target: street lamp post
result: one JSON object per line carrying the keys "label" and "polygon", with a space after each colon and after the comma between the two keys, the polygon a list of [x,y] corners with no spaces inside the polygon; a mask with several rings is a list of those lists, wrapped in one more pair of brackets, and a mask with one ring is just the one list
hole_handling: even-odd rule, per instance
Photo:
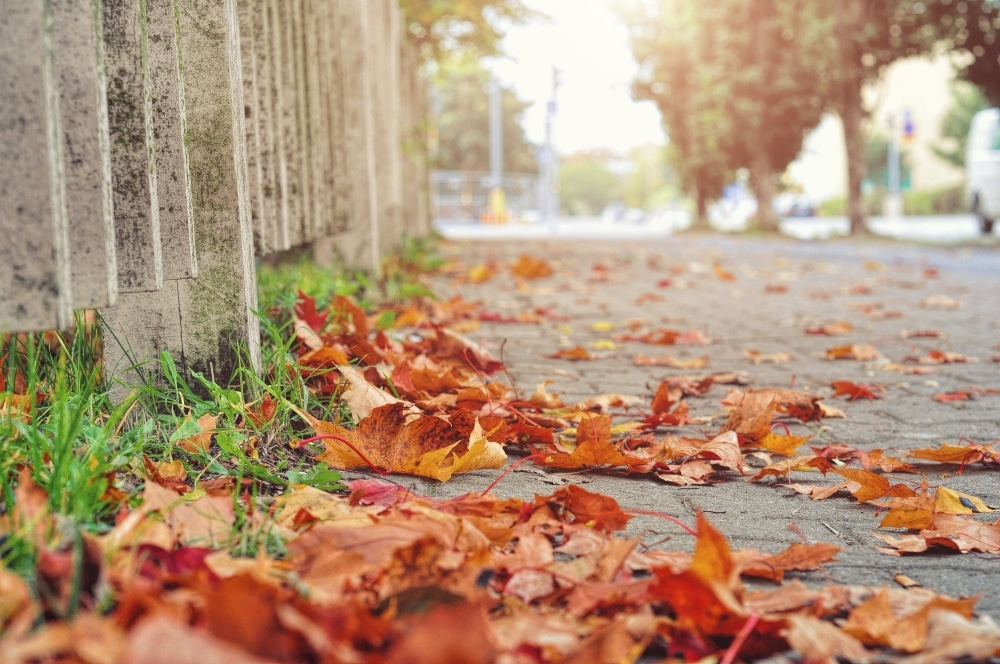
{"label": "street lamp post", "polygon": [[502,105],[502,90],[497,80],[492,77],[489,87],[489,148],[491,180],[490,191],[489,218],[495,223],[506,223],[507,215],[503,185],[503,128]]}

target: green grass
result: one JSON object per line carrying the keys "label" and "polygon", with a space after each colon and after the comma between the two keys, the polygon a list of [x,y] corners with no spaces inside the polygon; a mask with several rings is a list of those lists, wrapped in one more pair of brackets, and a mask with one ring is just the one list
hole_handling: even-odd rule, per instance
{"label": "green grass", "polygon": [[[195,484],[220,477],[234,480],[233,503],[237,518],[229,542],[232,555],[252,556],[262,551],[279,558],[285,551],[280,536],[262,527],[251,516],[292,485],[309,485],[328,491],[344,490],[339,472],[313,460],[318,447],[296,449],[288,443],[310,434],[296,411],[301,409],[324,420],[350,424],[350,411],[337,395],[317,397],[294,362],[292,312],[300,289],[324,306],[336,295],[346,295],[367,309],[413,297],[432,297],[418,276],[440,264],[429,241],[406,239],[400,252],[387,258],[378,277],[347,269],[324,270],[305,260],[258,270],[261,313],[263,372],[257,373],[244,358],[231,385],[221,386],[194,372],[187,381],[169,354],[161,354],[157,372],[163,378],[134,386],[125,401],[116,404],[102,375],[100,326],[95,312],[79,313],[73,331],[0,336],[0,518],[8,521],[0,535],[0,563],[22,575],[40,598],[49,592],[37,579],[38,554],[43,548],[74,551],[77,590],[57,612],[70,617],[75,611],[83,560],[83,535],[109,531],[118,512],[136,506],[147,475],[146,465],[180,460]],[[197,420],[204,415],[218,416],[207,451],[189,451],[181,443],[204,432]],[[389,326],[393,313],[389,308],[378,322]],[[40,489],[29,495],[31,481]],[[56,516],[45,519],[39,509]]]}

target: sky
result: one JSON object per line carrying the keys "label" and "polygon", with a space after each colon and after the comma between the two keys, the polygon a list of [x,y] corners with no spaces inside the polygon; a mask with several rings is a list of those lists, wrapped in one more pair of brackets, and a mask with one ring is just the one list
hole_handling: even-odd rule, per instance
{"label": "sky", "polygon": [[509,29],[502,44],[509,57],[493,61],[488,65],[503,84],[513,88],[522,100],[533,103],[521,119],[529,140],[539,145],[544,143],[546,106],[552,92],[552,66],[562,71],[553,127],[553,140],[557,154],[566,155],[585,150],[608,148],[622,154],[635,145],[665,142],[658,111],[652,102],[636,102],[631,99],[630,85],[637,68],[631,54],[626,28],[610,6],[614,0],[525,0],[524,4],[550,17],[550,22],[538,21]]}

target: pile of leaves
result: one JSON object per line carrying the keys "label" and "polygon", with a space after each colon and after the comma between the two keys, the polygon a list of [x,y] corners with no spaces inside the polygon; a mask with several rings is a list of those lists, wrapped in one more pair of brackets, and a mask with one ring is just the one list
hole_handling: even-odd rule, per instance
{"label": "pile of leaves", "polygon": [[[1000,629],[974,614],[975,598],[949,598],[900,579],[901,589],[806,585],[840,550],[832,544],[799,542],[776,554],[734,549],[701,512],[690,526],[672,515],[623,510],[614,499],[571,484],[532,499],[494,497],[492,484],[477,493],[442,500],[419,495],[388,479],[357,479],[338,492],[336,482],[294,482],[274,493],[276,474],[265,471],[206,480],[202,475],[261,453],[256,436],[228,437],[216,427],[220,412],[189,417],[170,437],[187,461],[143,458],[139,495],[123,492],[110,472],[103,501],[116,509],[113,525],[101,533],[76,528],[35,478],[48,459],[25,460],[0,517],[0,539],[31,547],[32,569],[0,567],[0,651],[3,662],[310,661],[349,662],[554,662],[752,660],[792,651],[809,661],[879,661],[900,655],[919,663],[1000,656]],[[321,303],[300,292],[292,310],[288,363],[272,371],[295,374],[316,398],[343,406],[318,413],[274,392],[240,408],[239,427],[266,431],[281,410],[295,414],[297,428],[281,440],[320,468],[380,475],[412,475],[443,481],[468,471],[510,469],[527,462],[551,472],[579,471],[642,475],[680,487],[727,481],[771,482],[819,500],[843,494],[884,509],[885,551],[897,555],[937,547],[1000,554],[1000,527],[967,518],[991,508],[977,498],[945,487],[890,482],[892,473],[913,473],[917,462],[997,465],[1000,452],[986,444],[950,445],[910,452],[911,461],[840,445],[804,446],[812,437],[791,430],[844,414],[814,394],[783,387],[748,387],[745,375],[729,372],[664,378],[647,401],[611,393],[568,405],[541,384],[527,397],[512,387],[500,357],[462,333],[480,321],[535,324],[560,318],[543,308],[509,318],[457,297],[441,302],[421,297],[367,311],[343,294]],[[660,517],[691,537],[679,551],[650,547],[622,533],[636,514]],[[511,265],[482,264],[463,274],[482,283],[507,268],[519,285],[554,273],[547,261],[524,255]],[[711,342],[697,330],[631,329],[611,341],[668,346]],[[694,417],[688,401],[703,398],[717,384],[730,389],[715,415]],[[873,401],[881,396],[880,387],[839,381],[833,395]],[[836,475],[843,480],[830,487],[792,482],[799,471]],[[268,541],[250,556],[240,540]],[[680,435],[680,428],[694,423],[707,435]],[[838,334],[840,326],[808,334]],[[737,278],[719,268],[718,279]]]}

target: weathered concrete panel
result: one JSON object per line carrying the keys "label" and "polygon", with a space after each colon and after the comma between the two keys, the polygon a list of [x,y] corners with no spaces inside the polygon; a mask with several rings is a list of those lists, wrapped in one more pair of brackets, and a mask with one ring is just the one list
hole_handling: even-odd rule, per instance
{"label": "weathered concrete panel", "polygon": [[127,396],[130,388],[158,381],[160,377],[159,354],[165,351],[170,353],[176,364],[181,366],[185,359],[183,353],[183,328],[178,323],[179,302],[178,297],[179,280],[167,280],[161,290],[141,293],[126,292],[120,294],[118,304],[102,311],[104,371],[108,381],[112,382],[111,391],[112,399],[119,402]]}
{"label": "weathered concrete panel", "polygon": [[102,43],[100,29],[100,2],[93,0],[53,0],[54,23],[61,120],[63,133],[63,150],[67,215],[73,296],[71,304],[73,308],[95,308],[113,304],[118,288],[115,254],[108,127]]}
{"label": "weathered concrete panel", "polygon": [[326,60],[331,59],[331,55],[321,49],[321,35],[329,27],[321,22],[320,0],[302,0],[304,36],[303,51],[308,95],[309,157],[311,166],[312,214],[312,239],[325,235],[332,214],[333,202],[333,167],[330,157],[331,129],[327,110],[329,100],[324,73]]}
{"label": "weathered concrete panel", "polygon": [[184,109],[184,92],[180,82],[180,62],[177,41],[174,0],[145,0],[148,17],[148,42],[155,151],[154,155],[164,277],[168,280],[197,276],[197,259],[195,249],[193,220],[191,214],[190,183],[185,142]]}
{"label": "weathered concrete panel", "polygon": [[253,367],[259,367],[259,322],[255,314],[257,297],[245,150],[244,106],[239,32],[235,0],[180,0],[179,17],[187,130],[190,136],[189,153],[199,269],[198,279],[183,280],[180,285],[181,316],[184,327],[184,354],[189,366],[227,380],[236,366],[236,346],[248,347]]}
{"label": "weathered concrete panel", "polygon": [[108,107],[111,141],[111,157],[117,262],[120,291],[144,291],[160,289],[163,279],[155,163],[152,157],[154,148],[145,7],[145,0],[102,0]]}
{"label": "weathered concrete panel", "polygon": [[0,237],[5,238],[0,244],[0,330],[36,330],[67,326],[70,322],[70,283],[63,179],[62,140],[52,45],[50,4],[34,0],[4,0],[3,18],[0,22],[0,134]]}
{"label": "weathered concrete panel", "polygon": [[337,4],[338,14],[336,39],[339,44],[342,81],[341,109],[344,129],[342,148],[346,162],[350,165],[347,180],[349,191],[347,227],[330,242],[326,241],[317,251],[317,260],[329,261],[334,254],[348,265],[359,268],[374,270],[378,268],[381,256],[378,231],[379,204],[376,172],[374,122],[372,117],[373,99],[371,79],[371,53],[367,43],[372,36],[367,0],[339,0]]}
{"label": "weathered concrete panel", "polygon": [[426,236],[431,230],[430,190],[426,136],[427,116],[426,96],[423,78],[420,74],[418,53],[411,45],[404,43],[402,47],[401,70],[401,113],[403,126],[402,143],[403,197],[403,225],[406,232],[416,237]]}
{"label": "weathered concrete panel", "polygon": [[[378,247],[379,254],[393,251],[400,246],[401,228],[399,221],[401,190],[400,135],[398,117],[398,51],[394,48],[386,48],[385,44],[399,44],[399,25],[393,19],[394,0],[371,0],[365,3],[366,16],[370,38],[365,42],[369,64],[368,77],[371,99],[370,113],[373,124],[373,146],[377,197],[373,245]],[[384,37],[376,40],[375,35]]]}
{"label": "weathered concrete panel", "polygon": [[316,0],[319,12],[318,21],[321,28],[319,32],[319,50],[326,56],[320,58],[327,117],[327,125],[330,129],[327,146],[332,190],[331,210],[327,217],[327,225],[323,232],[332,236],[346,231],[349,219],[350,188],[348,174],[347,152],[343,147],[345,142],[343,72],[343,57],[341,53],[338,32],[340,28],[338,2],[327,2],[323,0]]}
{"label": "weathered concrete panel", "polygon": [[295,97],[295,124],[299,142],[299,149],[296,155],[299,161],[300,183],[299,188],[302,210],[302,243],[309,243],[315,236],[314,190],[315,180],[312,162],[310,158],[313,148],[313,128],[309,121],[310,115],[309,108],[310,102],[308,84],[306,73],[305,36],[307,28],[304,21],[303,11],[303,0],[285,0],[288,11],[288,41],[291,64],[293,69]]}
{"label": "weathered concrete panel", "polygon": [[[275,86],[269,4],[269,0],[250,0],[254,45],[254,69],[256,100],[256,130],[258,158],[258,179],[260,183],[262,229],[260,242],[257,246],[257,252],[262,255],[289,248],[281,241],[279,216],[280,204],[280,189],[278,179],[278,165],[276,155]],[[241,42],[248,37],[241,30]]]}
{"label": "weathered concrete panel", "polygon": [[302,150],[301,128],[298,122],[298,91],[296,87],[295,54],[293,42],[291,6],[289,0],[272,0],[272,31],[275,62],[277,69],[277,86],[278,120],[280,128],[280,171],[282,178],[282,202],[286,206],[287,234],[289,245],[294,246],[304,242],[303,227],[304,223],[303,196]]}
{"label": "weathered concrete panel", "polygon": [[238,6],[241,40],[241,55],[243,70],[244,114],[246,133],[248,186],[251,210],[254,245],[259,253],[265,253],[263,246],[266,236],[263,202],[262,166],[260,162],[261,142],[259,119],[259,107],[255,29],[253,17],[253,2],[249,0],[240,0]]}
{"label": "weathered concrete panel", "polygon": [[[245,150],[244,106],[238,19],[234,0],[178,0],[178,22],[190,170],[195,238],[199,272],[197,278],[169,280],[166,285],[172,296],[158,298],[157,331],[149,330],[149,298],[127,295],[105,317],[112,332],[129,343],[135,361],[142,362],[154,357],[159,350],[170,350],[177,363],[226,384],[240,363],[239,349],[246,350],[252,368],[259,368],[259,322],[254,313],[257,303]],[[125,366],[121,348],[112,348],[111,366]]]}

